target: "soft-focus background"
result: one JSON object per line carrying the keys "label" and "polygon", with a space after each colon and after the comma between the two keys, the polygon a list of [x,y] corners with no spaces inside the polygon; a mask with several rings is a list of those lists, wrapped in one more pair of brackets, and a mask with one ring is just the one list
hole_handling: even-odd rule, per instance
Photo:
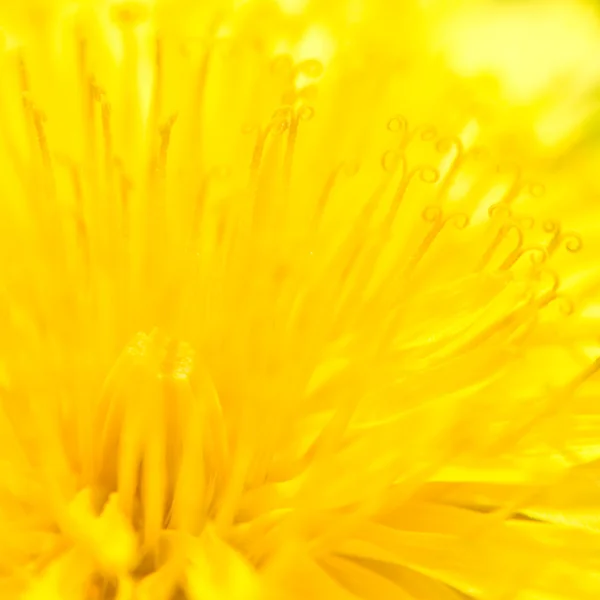
{"label": "soft-focus background", "polygon": [[[394,22],[394,17],[385,18],[387,1],[362,2],[339,2],[346,8],[346,17],[351,24],[353,19],[371,20],[375,43],[411,58],[410,66],[418,80],[418,71],[428,93],[419,101],[433,104],[441,98],[451,98],[446,115],[449,127],[462,123],[465,115],[473,116],[471,135],[476,131],[480,141],[489,144],[527,169],[538,170],[543,178],[568,173],[572,184],[574,170],[578,175],[579,195],[595,198],[600,192],[597,174],[600,131],[600,2],[587,0],[418,0],[406,1],[406,26],[384,27],[380,24]],[[284,9],[292,11],[311,4],[305,0],[279,0]],[[313,0],[314,6],[331,5]]]}
{"label": "soft-focus background", "polygon": [[382,51],[395,53],[406,66],[417,73],[419,69],[431,96],[421,101],[435,103],[437,98],[450,93],[455,101],[449,116],[461,110],[472,115],[487,138],[511,153],[515,160],[530,161],[539,167],[556,170],[577,164],[592,188],[595,184],[592,170],[600,132],[600,2],[588,0],[404,0],[405,18],[403,23],[398,22],[398,8],[383,0],[322,2],[318,0],[277,0],[284,13],[296,15],[304,11],[319,15],[323,22],[343,21],[349,30],[357,22],[372,24],[370,43]]}
{"label": "soft-focus background", "polygon": [[[438,45],[450,68],[462,78],[478,120],[510,152],[516,152],[524,161],[537,160],[546,168],[556,170],[577,166],[590,190],[596,190],[594,167],[598,143],[600,64],[597,59],[600,49],[599,3],[573,0],[547,0],[506,1],[458,3],[434,27],[432,46]],[[430,9],[449,3],[430,2]]]}

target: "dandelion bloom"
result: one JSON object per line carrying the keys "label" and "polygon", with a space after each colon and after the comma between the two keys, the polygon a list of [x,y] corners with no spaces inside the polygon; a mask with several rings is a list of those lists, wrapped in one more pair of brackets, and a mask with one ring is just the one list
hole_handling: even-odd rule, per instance
{"label": "dandelion bloom", "polygon": [[[32,2],[5,14],[6,33],[0,68],[1,269],[0,276],[0,586],[2,597],[33,600],[146,599],[510,600],[596,599],[600,590],[600,417],[597,399],[594,258],[577,231],[569,229],[560,200],[504,157],[476,145],[476,125],[434,99],[436,81],[405,59],[412,39],[394,45],[394,29],[382,15],[376,25],[357,10],[341,17],[250,2],[234,8],[223,2],[67,6]],[[399,116],[438,104],[438,129]],[[405,14],[389,9],[391,24]]]}

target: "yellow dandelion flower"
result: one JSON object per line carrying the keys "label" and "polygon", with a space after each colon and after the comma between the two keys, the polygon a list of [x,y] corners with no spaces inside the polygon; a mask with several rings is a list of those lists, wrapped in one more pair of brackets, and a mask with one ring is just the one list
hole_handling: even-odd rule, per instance
{"label": "yellow dandelion flower", "polygon": [[[477,145],[478,124],[434,100],[436,78],[427,79],[426,56],[406,60],[418,46],[417,9],[391,8],[388,3],[232,2],[80,3],[32,3],[0,11],[5,33],[0,62],[0,259],[0,595],[31,600],[205,600],[209,599],[520,600],[596,599],[600,590],[600,412],[598,406],[597,282],[594,246],[571,226],[594,232],[585,207],[529,178],[509,160]],[[398,116],[401,110],[420,117],[437,104],[437,128]],[[394,26],[409,15],[401,41]]]}

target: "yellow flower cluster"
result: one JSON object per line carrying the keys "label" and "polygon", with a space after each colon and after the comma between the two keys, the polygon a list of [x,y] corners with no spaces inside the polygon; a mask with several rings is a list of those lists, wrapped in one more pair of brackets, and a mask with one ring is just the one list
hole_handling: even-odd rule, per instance
{"label": "yellow flower cluster", "polygon": [[[478,124],[450,101],[445,71],[433,54],[418,54],[422,13],[411,3],[333,3],[271,2],[43,3],[0,11],[6,29],[0,72],[0,598],[33,600],[358,600],[596,600],[600,591],[600,407],[598,400],[597,279],[594,246],[566,221],[562,188],[547,189],[504,156],[478,144]],[[421,123],[435,113],[435,126]]]}

